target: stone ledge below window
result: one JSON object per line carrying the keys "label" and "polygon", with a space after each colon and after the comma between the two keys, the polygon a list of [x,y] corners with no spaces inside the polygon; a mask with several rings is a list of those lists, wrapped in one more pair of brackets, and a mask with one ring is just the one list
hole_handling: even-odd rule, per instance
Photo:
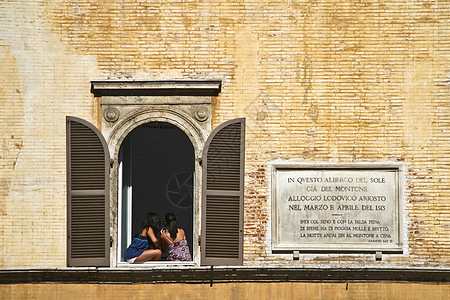
{"label": "stone ledge below window", "polygon": [[0,269],[0,284],[37,283],[149,283],[201,283],[208,284],[230,282],[374,282],[378,281],[389,282],[448,282],[450,278],[450,269],[426,268],[297,268],[275,267],[186,267],[178,266],[171,268],[61,268]]}

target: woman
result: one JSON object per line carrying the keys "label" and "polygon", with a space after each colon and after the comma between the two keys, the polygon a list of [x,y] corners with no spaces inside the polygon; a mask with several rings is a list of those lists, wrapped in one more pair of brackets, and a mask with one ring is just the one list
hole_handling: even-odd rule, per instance
{"label": "woman", "polygon": [[161,260],[161,253],[159,241],[160,235],[161,225],[161,221],[158,215],[154,213],[150,212],[146,216],[142,225],[140,233],[136,235],[129,247],[126,250],[124,254],[124,259],[129,263],[140,263],[153,260]]}
{"label": "woman", "polygon": [[183,229],[177,227],[176,216],[172,213],[168,213],[165,215],[164,222],[165,227],[161,231],[161,245],[163,250],[168,246],[169,255],[167,260],[174,261],[190,261],[192,260],[188,245],[185,234]]}

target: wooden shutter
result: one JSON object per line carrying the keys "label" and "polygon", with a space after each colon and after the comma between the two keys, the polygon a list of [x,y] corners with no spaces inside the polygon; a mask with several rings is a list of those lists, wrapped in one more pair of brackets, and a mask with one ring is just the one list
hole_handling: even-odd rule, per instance
{"label": "wooden shutter", "polygon": [[243,259],[243,196],[244,189],[243,185],[245,136],[245,118],[240,118],[225,122],[214,130],[206,142],[203,154],[203,168],[202,219],[201,248],[201,265],[242,265]]}
{"label": "wooden shutter", "polygon": [[109,266],[110,237],[109,232],[109,170],[110,160],[108,148],[105,139],[97,128],[85,120],[68,116],[66,120],[67,146],[67,235],[67,255],[68,266]]}

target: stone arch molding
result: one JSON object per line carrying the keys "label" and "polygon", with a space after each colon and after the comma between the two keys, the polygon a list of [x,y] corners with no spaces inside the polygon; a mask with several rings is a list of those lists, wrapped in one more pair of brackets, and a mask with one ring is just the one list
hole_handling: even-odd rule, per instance
{"label": "stone arch molding", "polygon": [[210,130],[206,130],[198,125],[193,117],[182,111],[176,108],[168,107],[164,108],[136,109],[122,118],[117,123],[106,138],[108,142],[111,157],[117,157],[119,153],[120,147],[123,141],[130,132],[141,125],[152,122],[166,122],[174,125],[181,129],[189,138],[195,150],[196,157],[200,157],[202,148]]}

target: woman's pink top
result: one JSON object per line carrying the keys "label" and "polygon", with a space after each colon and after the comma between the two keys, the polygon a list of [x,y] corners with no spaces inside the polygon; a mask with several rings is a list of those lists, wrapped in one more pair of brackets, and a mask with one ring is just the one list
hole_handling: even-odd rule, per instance
{"label": "woman's pink top", "polygon": [[[168,247],[169,255],[167,259],[167,260],[174,261],[190,261],[192,260],[188,244],[185,236],[183,240],[174,243],[166,234],[164,231],[163,233],[169,241],[171,243]],[[184,230],[183,233],[184,235]]]}

